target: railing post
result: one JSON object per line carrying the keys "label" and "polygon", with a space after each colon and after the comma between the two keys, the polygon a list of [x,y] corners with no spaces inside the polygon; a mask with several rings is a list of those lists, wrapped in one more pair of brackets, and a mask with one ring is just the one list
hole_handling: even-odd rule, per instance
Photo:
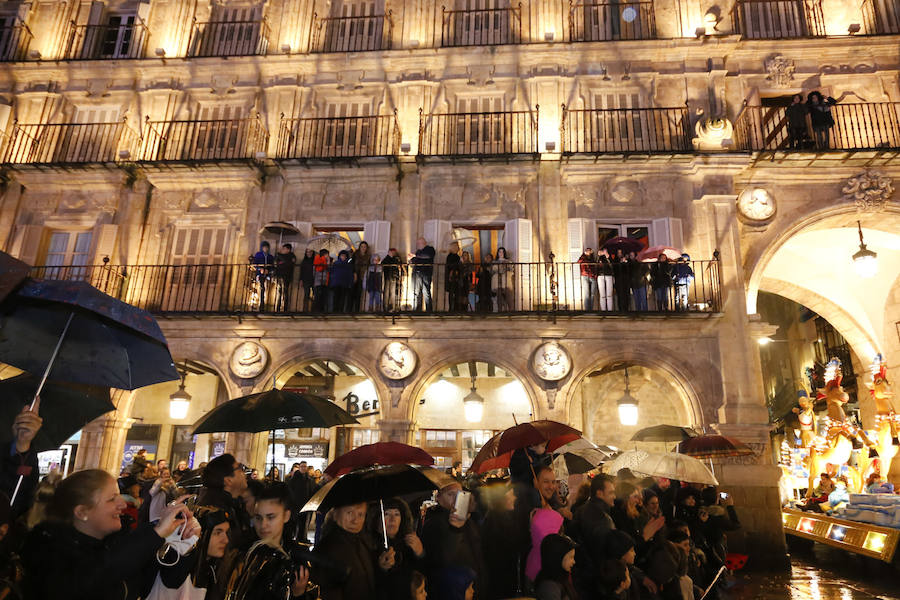
{"label": "railing post", "polygon": [[534,150],[536,154],[540,154],[539,133],[539,104],[535,104],[535,117],[532,123],[532,134],[534,141]]}
{"label": "railing post", "polygon": [[567,131],[567,107],[566,103],[561,103],[561,117],[559,131],[560,129],[560,148],[559,150],[561,154],[564,153],[567,145],[566,143]]}

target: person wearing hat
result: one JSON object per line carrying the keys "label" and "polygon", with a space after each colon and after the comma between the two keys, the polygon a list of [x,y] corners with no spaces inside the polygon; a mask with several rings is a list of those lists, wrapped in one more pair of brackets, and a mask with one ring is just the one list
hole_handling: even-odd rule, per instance
{"label": "person wearing hat", "polygon": [[386,532],[388,546],[394,550],[395,561],[392,568],[385,570],[379,570],[376,574],[377,599],[382,600],[392,600],[403,597],[411,588],[413,573],[423,569],[424,548],[421,541],[415,532],[411,510],[406,502],[398,498],[390,498],[383,501],[384,526],[382,529],[382,509],[376,502],[370,507],[368,527],[371,539],[382,549]]}
{"label": "person wearing hat", "polygon": [[566,536],[558,533],[545,536],[540,544],[541,568],[535,580],[535,595],[538,600],[576,600],[578,596],[573,585],[571,572],[576,562],[576,543]]}
{"label": "person wearing hat", "polygon": [[637,600],[641,598],[641,586],[652,594],[656,594],[658,590],[656,584],[639,569],[635,565],[637,554],[634,540],[629,534],[619,530],[612,530],[607,536],[605,544],[605,556],[611,560],[620,561],[628,570],[632,584],[625,597]]}

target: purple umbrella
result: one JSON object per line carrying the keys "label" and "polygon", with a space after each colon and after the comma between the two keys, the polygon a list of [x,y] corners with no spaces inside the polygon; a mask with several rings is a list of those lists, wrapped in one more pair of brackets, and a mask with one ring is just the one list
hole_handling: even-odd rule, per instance
{"label": "purple umbrella", "polygon": [[645,247],[639,240],[632,238],[618,236],[610,239],[605,242],[602,247],[612,253],[614,253],[621,249],[626,254],[630,252],[639,252]]}

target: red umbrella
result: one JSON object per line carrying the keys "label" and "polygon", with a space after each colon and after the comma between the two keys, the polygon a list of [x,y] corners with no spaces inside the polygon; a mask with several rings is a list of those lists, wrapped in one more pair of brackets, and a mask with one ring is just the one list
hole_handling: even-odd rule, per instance
{"label": "red umbrella", "polygon": [[753,455],[754,451],[743,443],[733,438],[712,434],[708,434],[691,438],[678,443],[678,452],[684,454],[703,459],[722,457],[731,457]]}
{"label": "red umbrella", "polygon": [[495,469],[508,467],[513,452],[518,449],[547,442],[549,451],[579,438],[582,434],[577,430],[563,423],[547,420],[539,420],[514,426],[492,437],[477,454],[470,468],[473,472],[480,473]]}
{"label": "red umbrella", "polygon": [[608,240],[603,244],[603,248],[611,252],[615,252],[621,249],[626,254],[630,252],[634,252],[637,253],[644,249],[644,244],[637,239],[619,236],[617,236]]}
{"label": "red umbrella", "polygon": [[681,256],[681,251],[675,248],[667,246],[654,246],[641,251],[637,254],[637,258],[639,261],[650,262],[656,262],[660,254],[664,254],[669,260],[674,261],[678,260]]}
{"label": "red umbrella", "polygon": [[325,469],[324,473],[333,477],[339,476],[358,468],[379,465],[396,465],[401,464],[429,466],[434,464],[434,458],[429,454],[420,448],[397,442],[379,442],[359,447],[337,458]]}

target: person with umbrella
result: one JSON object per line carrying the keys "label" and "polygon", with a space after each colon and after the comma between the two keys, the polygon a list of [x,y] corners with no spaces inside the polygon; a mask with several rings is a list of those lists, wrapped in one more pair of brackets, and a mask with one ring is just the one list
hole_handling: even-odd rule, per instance
{"label": "person with umbrella", "polygon": [[628,312],[630,307],[630,292],[629,267],[625,256],[622,249],[617,249],[611,260],[613,268],[614,285],[616,300],[616,309],[620,312]]}
{"label": "person with umbrella", "polygon": [[303,297],[302,312],[309,312],[312,307],[312,291],[315,284],[315,251],[311,248],[306,248],[303,257],[300,262],[300,280],[303,290]]}
{"label": "person with umbrella", "polygon": [[240,549],[245,549],[252,540],[252,531],[250,517],[245,508],[242,497],[247,488],[247,480],[242,467],[231,454],[223,454],[210,461],[204,469],[202,475],[203,490],[200,494],[197,503],[201,506],[210,506],[219,508],[229,514],[230,534],[235,546]]}
{"label": "person with umbrella", "polygon": [[421,541],[415,532],[412,514],[408,504],[400,498],[393,498],[383,501],[384,519],[382,523],[380,507],[377,503],[370,508],[369,530],[371,539],[382,540],[386,535],[390,549],[394,550],[394,566],[386,570],[379,570],[376,576],[377,598],[381,600],[393,600],[406,597],[411,589],[413,572],[422,570],[422,563],[425,552]]}
{"label": "person with umbrella", "polygon": [[16,417],[12,425],[13,439],[0,460],[0,491],[12,497],[20,476],[24,474],[20,488],[12,507],[14,517],[24,514],[28,509],[32,501],[34,490],[37,486],[39,474],[37,452],[32,450],[32,443],[41,428],[43,421],[39,415],[40,399],[38,397],[32,407],[25,405]]}

